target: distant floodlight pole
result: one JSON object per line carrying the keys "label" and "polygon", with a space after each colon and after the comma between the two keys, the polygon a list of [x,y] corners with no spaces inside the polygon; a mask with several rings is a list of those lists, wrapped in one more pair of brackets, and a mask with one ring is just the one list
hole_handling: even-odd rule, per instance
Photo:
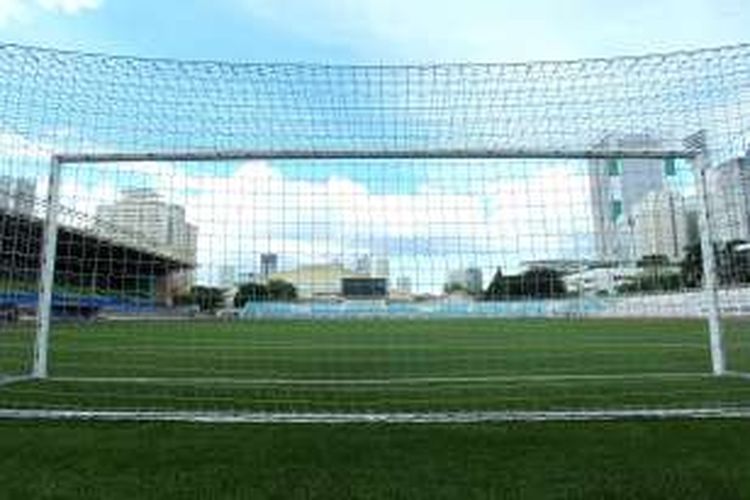
{"label": "distant floodlight pole", "polygon": [[60,205],[60,189],[62,164],[57,157],[53,156],[50,162],[50,170],[48,180],[47,206],[43,228],[42,256],[39,291],[37,309],[37,325],[32,376],[36,378],[46,378],[48,374],[48,361],[50,326],[52,310],[52,297],[54,281],[55,263],[57,255],[58,223],[58,216]]}
{"label": "distant floodlight pole", "polygon": [[713,374],[719,376],[726,374],[726,359],[724,341],[721,322],[716,263],[716,258],[714,246],[713,221],[710,208],[707,178],[708,169],[710,164],[706,144],[706,132],[702,130],[685,139],[685,145],[690,149],[696,151],[692,164],[698,190],[698,197],[703,278],[703,288],[708,309],[707,315],[709,331],[712,368]]}

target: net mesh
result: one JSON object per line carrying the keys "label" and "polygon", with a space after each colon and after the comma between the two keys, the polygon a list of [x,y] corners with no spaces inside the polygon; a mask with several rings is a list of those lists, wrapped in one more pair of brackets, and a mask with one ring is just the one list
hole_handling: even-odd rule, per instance
{"label": "net mesh", "polygon": [[[609,412],[680,410],[680,415],[745,408],[750,400],[750,342],[744,317],[750,309],[750,167],[745,152],[750,144],[750,46],[617,59],[517,64],[457,64],[414,66],[332,66],[297,64],[240,64],[139,59],[0,45],[0,220],[2,285],[0,307],[0,407],[13,410],[256,412],[376,415],[391,412]],[[30,380],[39,325],[39,286],[52,157],[62,158],[49,351],[49,377]],[[727,366],[733,377],[714,377],[705,318],[710,312],[703,261],[713,257]],[[702,208],[709,214],[711,242],[702,246]],[[705,167],[705,205],[701,197],[698,153]],[[699,130],[704,144],[684,143]],[[186,161],[185,154],[202,155],[201,161]]]}

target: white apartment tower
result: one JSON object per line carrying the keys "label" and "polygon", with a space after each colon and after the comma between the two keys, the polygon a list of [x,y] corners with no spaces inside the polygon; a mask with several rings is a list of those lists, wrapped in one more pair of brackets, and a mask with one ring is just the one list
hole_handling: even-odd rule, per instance
{"label": "white apartment tower", "polygon": [[[596,258],[600,260],[616,261],[631,260],[635,258],[635,251],[633,238],[633,214],[635,209],[649,193],[662,191],[664,187],[664,161],[657,159],[590,159],[588,169],[594,228]],[[655,138],[645,135],[609,136],[594,146],[595,149],[640,150],[655,150],[661,148],[661,142]]]}
{"label": "white apartment tower", "polygon": [[478,294],[482,292],[483,288],[483,278],[482,269],[475,267],[470,267],[468,268],[455,270],[448,273],[447,284],[449,286],[456,285],[472,294]]}
{"label": "white apartment tower", "polygon": [[371,275],[374,277],[389,278],[390,274],[390,265],[388,257],[380,257],[375,259]]}
{"label": "white apartment tower", "polygon": [[97,207],[97,222],[104,227],[112,227],[132,233],[135,238],[140,238],[166,252],[173,254],[186,261],[194,263],[196,259],[197,245],[197,227],[186,222],[184,207],[164,202],[159,194],[148,188],[131,188],[122,191],[119,200],[114,203]]}
{"label": "white apartment tower", "polygon": [[713,224],[712,228],[714,239],[720,242],[727,242],[733,240],[750,240],[750,161],[747,155],[743,158],[736,158],[723,163],[708,171],[707,182],[707,188],[709,203]]}
{"label": "white apartment tower", "polygon": [[365,255],[361,255],[356,258],[355,263],[354,269],[355,273],[365,276],[370,276],[372,273],[372,259],[370,255],[366,254]]}
{"label": "white apartment tower", "polygon": [[19,178],[4,175],[0,177],[0,210],[23,215],[33,215],[36,196],[36,181],[33,179]]}

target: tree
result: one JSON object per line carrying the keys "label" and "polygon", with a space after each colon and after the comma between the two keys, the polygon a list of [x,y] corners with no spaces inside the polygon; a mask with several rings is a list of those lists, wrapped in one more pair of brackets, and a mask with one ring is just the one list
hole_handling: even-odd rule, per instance
{"label": "tree", "polygon": [[616,290],[620,293],[631,293],[657,291],[666,291],[679,290],[683,285],[682,267],[680,271],[676,271],[670,262],[669,257],[663,254],[652,254],[642,256],[635,265],[642,270],[637,276],[631,276],[623,283],[617,286]]}
{"label": "tree", "polygon": [[222,288],[203,286],[193,286],[190,293],[194,296],[196,306],[197,304],[201,311],[213,312],[214,311],[221,308],[224,304],[224,291]]}
{"label": "tree", "polygon": [[725,284],[733,284],[746,283],[750,282],[750,253],[743,248],[748,244],[743,240],[733,240],[726,243],[717,253],[717,265],[720,283]]}
{"label": "tree", "polygon": [[297,299],[297,291],[293,284],[286,281],[273,279],[268,282],[267,288],[269,297],[271,300],[282,301],[292,301]]}
{"label": "tree", "polygon": [[640,268],[645,268],[657,270],[657,271],[665,267],[669,267],[671,263],[667,255],[660,254],[643,255],[638,261],[636,265]]}
{"label": "tree", "polygon": [[537,267],[526,271],[519,275],[504,276],[499,268],[485,292],[485,299],[492,300],[527,298],[533,298],[538,299],[559,297],[566,294],[566,288],[560,272],[550,268]]}
{"label": "tree", "polygon": [[616,288],[619,293],[631,293],[655,291],[668,291],[679,290],[683,285],[683,280],[680,272],[670,271],[664,272],[647,272],[631,278]]}
{"label": "tree", "polygon": [[445,284],[443,288],[445,294],[449,295],[454,293],[463,292],[468,293],[466,286],[460,283],[456,282],[451,282]]}
{"label": "tree", "polygon": [[269,300],[269,295],[267,287],[265,285],[251,282],[239,286],[238,290],[234,298],[234,305],[238,308],[244,307],[246,303],[252,301],[252,302],[265,301]]}
{"label": "tree", "polygon": [[484,297],[487,300],[499,300],[510,295],[509,294],[507,289],[509,284],[502,271],[502,268],[498,267],[496,272],[488,285],[487,289],[485,290]]}
{"label": "tree", "polygon": [[696,288],[701,286],[703,277],[702,256],[702,249],[700,243],[695,243],[685,247],[686,252],[684,257],[680,264],[680,272],[682,281],[685,287]]}
{"label": "tree", "polygon": [[292,301],[298,299],[297,291],[293,284],[283,280],[271,280],[266,284],[261,284],[252,282],[241,285],[238,290],[234,298],[234,303],[235,307],[241,308],[248,302],[279,301]]}
{"label": "tree", "polygon": [[203,286],[193,286],[188,293],[176,296],[173,301],[175,305],[183,306],[196,305],[201,311],[208,312],[212,312],[222,307],[224,303],[224,291],[222,288]]}
{"label": "tree", "polygon": [[[750,283],[750,252],[743,248],[747,243],[743,240],[733,240],[721,245],[714,243],[715,266],[719,283],[724,285],[746,283]],[[702,253],[701,245],[697,243],[686,247],[686,254],[680,265],[680,270],[684,286],[696,288],[702,285],[703,272]]]}
{"label": "tree", "polygon": [[566,292],[566,288],[562,279],[562,275],[558,270],[547,268],[536,268],[526,271],[521,275],[522,281],[523,294],[529,296],[536,298],[549,298],[563,296]]}

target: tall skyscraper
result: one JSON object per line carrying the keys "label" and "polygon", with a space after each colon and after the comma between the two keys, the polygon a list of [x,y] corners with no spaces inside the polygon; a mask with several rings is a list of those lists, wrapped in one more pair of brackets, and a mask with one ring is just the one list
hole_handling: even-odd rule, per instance
{"label": "tall skyscraper", "polygon": [[470,267],[465,270],[465,277],[467,289],[470,293],[475,294],[480,294],[483,290],[483,280],[482,269],[474,267]]}
{"label": "tall skyscraper", "polygon": [[[632,240],[633,212],[638,205],[650,192],[661,191],[664,187],[664,164],[663,160],[641,159],[597,159],[589,161],[589,179],[594,227],[595,247],[596,257],[601,260],[629,260],[634,258],[634,244]],[[597,149],[642,150],[655,150],[661,147],[660,141],[647,135],[629,135],[627,136],[609,136],[593,147]]]}
{"label": "tall skyscraper", "polygon": [[357,257],[355,262],[354,271],[355,273],[366,276],[370,276],[372,272],[372,260],[370,255],[365,254]]}
{"label": "tall skyscraper", "polygon": [[681,260],[684,255],[688,240],[687,213],[683,197],[676,193],[669,190],[663,190],[658,192],[654,191],[646,195],[634,210],[633,214],[636,257],[639,258],[648,255],[664,255],[674,262]]}
{"label": "tall skyscraper", "polygon": [[733,240],[750,240],[750,160],[747,154],[745,157],[735,158],[725,162],[708,171],[707,182],[707,189],[710,209],[713,225],[712,225],[714,240],[721,242],[727,242]]}
{"label": "tall skyscraper", "polygon": [[372,275],[375,277],[388,278],[390,274],[390,268],[389,259],[385,257],[380,257],[375,259],[374,264]]}
{"label": "tall skyscraper", "polygon": [[34,179],[18,178],[5,175],[0,177],[0,210],[25,215],[32,215],[34,210],[36,195],[36,183]]}
{"label": "tall skyscraper", "polygon": [[269,276],[278,272],[278,255],[274,253],[264,253],[260,255],[260,274],[263,280],[268,280]]}

